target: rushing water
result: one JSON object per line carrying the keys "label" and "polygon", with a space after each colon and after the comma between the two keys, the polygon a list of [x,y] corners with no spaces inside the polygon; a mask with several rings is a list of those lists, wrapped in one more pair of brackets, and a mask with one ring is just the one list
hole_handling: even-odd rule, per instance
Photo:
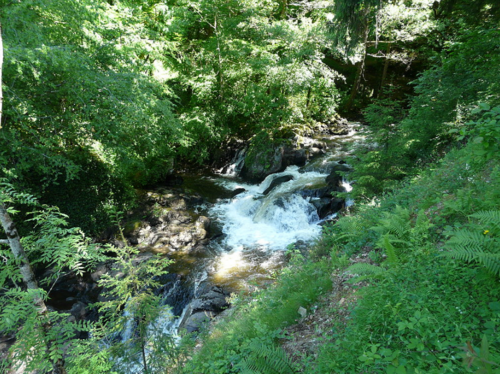
{"label": "rushing water", "polygon": [[[164,303],[172,307],[171,314],[182,317],[173,319],[166,315],[160,329],[164,333],[175,335],[180,324],[188,310],[190,300],[197,297],[202,284],[218,285],[230,292],[251,290],[255,284],[261,284],[271,279],[272,273],[282,267],[284,259],[284,251],[289,245],[299,241],[310,242],[321,233],[320,219],[313,198],[301,192],[305,190],[326,187],[325,178],[329,175],[333,166],[350,155],[355,144],[363,139],[352,129],[348,136],[323,136],[318,139],[326,144],[327,151],[323,156],[315,158],[302,167],[290,166],[285,171],[268,176],[261,184],[250,184],[244,182],[236,176],[241,169],[245,152],[238,152],[231,165],[225,166],[218,175],[202,177],[185,176],[184,180],[190,189],[204,195],[208,202],[195,208],[195,212],[210,216],[212,223],[212,232],[219,232],[202,253],[184,254],[174,254],[175,263],[170,269],[171,277],[164,287]],[[268,190],[274,180],[283,176],[286,181]],[[122,333],[122,339],[130,337],[132,326]],[[231,192],[239,189],[244,191],[231,198]],[[344,180],[343,185],[346,191],[350,191],[350,184]],[[347,199],[346,206],[352,205],[352,200]],[[131,374],[140,370],[131,369]]]}

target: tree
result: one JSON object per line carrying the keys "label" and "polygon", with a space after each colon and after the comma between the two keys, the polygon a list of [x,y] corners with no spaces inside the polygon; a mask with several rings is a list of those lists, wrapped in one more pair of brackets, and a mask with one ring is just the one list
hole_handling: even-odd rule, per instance
{"label": "tree", "polygon": [[[62,356],[62,346],[56,339],[53,329],[53,322],[44,300],[46,293],[38,285],[29,258],[25,251],[18,232],[10,214],[15,212],[12,208],[8,208],[6,203],[12,200],[12,196],[23,199],[33,205],[34,201],[31,196],[16,194],[11,192],[10,196],[6,194],[4,185],[0,193],[0,221],[7,238],[0,240],[0,244],[7,244],[10,248],[12,256],[5,256],[5,266],[11,269],[2,269],[2,287],[10,277],[14,282],[18,277],[8,271],[18,271],[26,289],[24,294],[17,285],[14,290],[8,290],[4,296],[13,300],[17,298],[19,308],[22,302],[31,301],[34,308],[34,313],[20,313],[19,309],[11,308],[3,303],[2,314],[5,321],[0,324],[0,329],[8,331],[15,331],[19,323],[23,323],[25,329],[35,328],[28,332],[40,347],[34,347],[36,352],[30,350],[23,352],[17,351],[14,357],[22,362],[24,361],[34,365],[38,369],[37,362],[41,356],[50,362],[55,374],[62,374],[66,373]],[[17,268],[8,265],[9,259],[17,264]],[[20,336],[27,334],[18,332]],[[24,317],[29,321],[23,321]]]}
{"label": "tree", "polygon": [[[184,137],[173,111],[173,95],[168,86],[156,78],[153,62],[168,47],[154,39],[143,25],[143,13],[138,5],[130,8],[118,2],[113,6],[92,0],[74,1],[64,0],[59,2],[30,0],[25,2],[10,2],[0,8],[0,15],[4,24],[5,61],[3,66],[4,80],[4,106],[0,144],[3,151],[4,175],[21,190],[33,193],[44,202],[58,205],[64,213],[70,213],[71,225],[83,227],[87,233],[96,234],[110,224],[109,206],[115,204],[124,209],[133,203],[134,196],[133,187],[155,182],[166,176],[172,169],[177,148],[184,145]],[[86,194],[77,194],[74,190],[85,190]]]}
{"label": "tree", "polygon": [[[323,22],[324,16],[320,10],[294,4],[279,7],[275,1],[176,1],[168,27],[169,38],[178,40],[178,48],[168,61],[181,74],[174,79],[176,91],[183,100],[179,110],[180,119],[196,144],[203,150],[203,157],[207,157],[210,149],[231,137],[248,138],[262,130],[271,132],[330,119],[335,112],[339,94],[334,83],[340,76],[323,62],[326,33]],[[288,12],[286,17],[281,16],[284,9]]]}
{"label": "tree", "polygon": [[[386,80],[390,62],[395,62],[409,65],[415,57],[414,47],[410,45],[421,37],[428,35],[436,26],[436,22],[432,18],[432,6],[435,0],[411,1],[399,1],[357,0],[355,1],[340,1],[335,3],[334,8],[335,17],[330,27],[334,35],[334,41],[338,47],[345,48],[347,56],[354,55],[353,59],[357,60],[357,68],[352,88],[346,104],[346,111],[350,110],[353,105],[359,91],[365,67],[365,61],[367,56],[374,58],[381,58],[385,60],[379,86],[375,88],[378,93],[382,92]],[[381,51],[379,45],[383,47]]]}

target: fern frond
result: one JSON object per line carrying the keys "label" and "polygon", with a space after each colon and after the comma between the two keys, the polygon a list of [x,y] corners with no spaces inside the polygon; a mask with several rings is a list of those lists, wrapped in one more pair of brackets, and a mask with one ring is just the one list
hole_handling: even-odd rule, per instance
{"label": "fern frond", "polygon": [[384,235],[383,240],[383,246],[386,251],[387,255],[387,259],[390,265],[395,265],[399,263],[399,259],[396,253],[396,249],[395,248],[391,243],[389,239],[388,235]]}
{"label": "fern frond", "polygon": [[500,224],[500,211],[496,210],[491,210],[493,211],[480,211],[469,216],[475,218],[476,218],[482,223],[487,223]]}
{"label": "fern frond", "polygon": [[495,275],[500,275],[500,240],[497,235],[500,227],[500,211],[482,211],[469,216],[477,219],[481,224],[480,226],[476,225],[472,225],[472,229],[463,229],[455,232],[453,236],[446,242],[446,247],[450,249],[447,253],[443,254],[443,256],[455,258],[459,260],[471,263],[478,263]]}
{"label": "fern frond", "polygon": [[284,350],[279,347],[272,346],[253,341],[249,346],[251,352],[247,358],[241,363],[241,367],[242,373],[253,374],[289,374],[294,373],[292,366]]}
{"label": "fern frond", "polygon": [[462,245],[466,246],[473,245],[478,245],[482,246],[486,245],[489,239],[490,238],[479,232],[475,231],[464,230],[460,230],[455,232],[453,237],[449,240],[447,244],[452,246],[457,245]]}
{"label": "fern frond", "polygon": [[496,234],[500,234],[500,211],[494,210],[496,211],[481,211],[471,215],[471,217],[478,219],[478,221],[484,225],[486,225],[485,229],[487,229],[492,232]]}
{"label": "fern frond", "polygon": [[484,253],[480,253],[476,255],[479,263],[480,263],[487,269],[491,272],[496,275],[500,275],[500,254]]}
{"label": "fern frond", "polygon": [[397,206],[393,212],[388,212],[384,213],[384,218],[380,219],[377,226],[372,227],[372,231],[373,230],[381,235],[390,234],[394,236],[399,239],[403,239],[407,237],[411,229],[411,225],[410,214],[408,210],[400,207],[401,206]]}

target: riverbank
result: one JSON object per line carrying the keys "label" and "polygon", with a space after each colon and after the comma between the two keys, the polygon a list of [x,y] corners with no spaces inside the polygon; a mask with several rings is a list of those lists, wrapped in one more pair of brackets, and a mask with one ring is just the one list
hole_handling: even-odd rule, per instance
{"label": "riverbank", "polygon": [[[352,214],[324,228],[322,239],[310,248],[308,258],[296,257],[277,279],[276,284],[246,300],[228,320],[222,321],[202,338],[202,347],[186,364],[185,372],[224,373],[236,372],[244,367],[259,368],[281,365],[280,346],[289,354],[288,362],[295,372],[316,373],[386,372],[391,373],[438,373],[497,372],[499,368],[500,291],[496,255],[498,248],[500,197],[497,187],[500,183],[500,164],[497,159],[476,158],[472,164],[469,156],[476,151],[472,144],[464,148],[452,151],[440,162],[414,180],[405,182],[395,192],[369,204],[356,204]],[[317,293],[309,293],[316,286]],[[465,256],[461,249],[470,251]]]}

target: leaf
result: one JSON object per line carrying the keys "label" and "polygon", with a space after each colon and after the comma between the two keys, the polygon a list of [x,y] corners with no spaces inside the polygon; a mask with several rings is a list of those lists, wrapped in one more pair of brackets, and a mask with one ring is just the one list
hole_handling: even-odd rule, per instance
{"label": "leaf", "polygon": [[490,309],[494,310],[492,311],[500,312],[500,302],[498,301],[493,301],[495,302],[491,302],[487,305],[489,305]]}
{"label": "leaf", "polygon": [[479,108],[484,111],[489,111],[491,108],[489,104],[485,103],[479,103]]}

